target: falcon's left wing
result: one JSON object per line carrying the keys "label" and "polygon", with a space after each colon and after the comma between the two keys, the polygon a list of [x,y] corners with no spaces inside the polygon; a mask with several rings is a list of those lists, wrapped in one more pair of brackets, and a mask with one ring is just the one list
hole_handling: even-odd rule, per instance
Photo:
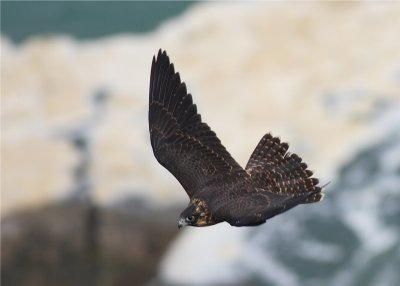
{"label": "falcon's left wing", "polygon": [[197,191],[208,185],[215,183],[227,182],[229,178],[240,173],[248,177],[246,173],[230,155],[215,134],[206,123],[202,122],[201,117],[192,101],[192,96],[187,92],[185,83],[181,82],[179,74],[175,72],[174,67],[166,53],[160,50],[157,57],[153,59],[151,71],[149,101],[149,123],[151,144],[155,156],[159,162],[174,175],[184,188],[190,198]]}

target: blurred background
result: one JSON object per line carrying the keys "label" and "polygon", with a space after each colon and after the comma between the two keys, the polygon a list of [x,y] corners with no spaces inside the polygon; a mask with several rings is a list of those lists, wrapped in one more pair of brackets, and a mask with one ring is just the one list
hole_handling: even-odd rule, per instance
{"label": "blurred background", "polygon": [[[321,3],[272,2],[265,3],[131,2],[8,2],[1,1],[1,284],[6,285],[262,285],[281,286],[304,285],[356,286],[363,285],[395,286],[400,284],[400,100],[400,3],[339,2]],[[179,183],[155,160],[150,146],[147,121],[149,76],[152,57],[160,48],[165,49],[193,95],[204,120],[210,125],[233,156],[243,167],[260,138],[268,132],[290,143],[290,151],[299,153],[323,184],[329,182],[324,202],[300,206],[255,228],[233,228],[224,223],[206,228],[177,230],[176,220],[189,200]]]}

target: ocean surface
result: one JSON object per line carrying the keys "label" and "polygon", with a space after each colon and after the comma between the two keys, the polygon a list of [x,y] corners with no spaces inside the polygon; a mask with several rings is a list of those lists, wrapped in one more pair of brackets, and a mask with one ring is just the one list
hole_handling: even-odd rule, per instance
{"label": "ocean surface", "polygon": [[152,56],[161,48],[166,49],[197,104],[203,119],[210,125],[233,156],[243,166],[261,137],[268,131],[290,143],[290,151],[300,154],[323,184],[327,183],[325,199],[321,203],[299,206],[255,228],[233,228],[225,224],[204,228],[187,228],[180,232],[156,266],[157,274],[146,285],[259,285],[282,286],[302,285],[355,286],[396,286],[400,284],[400,133],[400,42],[394,37],[400,30],[400,5],[393,3],[245,3],[129,2],[108,3],[72,2],[2,2],[1,54],[2,58],[2,216],[12,217],[14,213],[65,200],[84,192],[99,206],[116,206],[122,202],[138,198],[160,209],[187,204],[187,197],[178,182],[156,162],[149,144],[147,120],[147,100],[149,73]]}
{"label": "ocean surface", "polygon": [[164,21],[182,13],[196,2],[183,1],[165,2],[157,1],[82,1],[2,1],[1,6],[2,10],[1,33],[17,43],[23,42],[25,40],[36,35],[43,35],[66,34],[81,39],[93,39],[117,33],[146,33],[155,29]]}

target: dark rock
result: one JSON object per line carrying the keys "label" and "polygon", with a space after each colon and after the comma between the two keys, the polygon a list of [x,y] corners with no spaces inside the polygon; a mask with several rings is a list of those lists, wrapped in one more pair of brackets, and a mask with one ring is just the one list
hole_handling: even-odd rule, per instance
{"label": "dark rock", "polygon": [[179,209],[156,209],[149,206],[137,207],[137,203],[125,203],[123,207],[117,206],[105,208],[101,208],[85,203],[69,202],[60,204],[47,206],[40,209],[25,211],[4,218],[1,223],[2,232],[1,237],[2,248],[1,257],[1,284],[10,286],[15,285],[24,286],[61,285],[143,285],[152,279],[157,271],[158,262],[171,241],[178,232],[175,222]]}

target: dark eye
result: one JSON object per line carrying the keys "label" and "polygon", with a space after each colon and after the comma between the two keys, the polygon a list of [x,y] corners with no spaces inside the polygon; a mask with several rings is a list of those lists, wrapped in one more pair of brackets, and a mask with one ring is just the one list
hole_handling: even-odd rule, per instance
{"label": "dark eye", "polygon": [[187,219],[187,221],[192,222],[194,222],[195,218],[194,216],[188,216]]}

